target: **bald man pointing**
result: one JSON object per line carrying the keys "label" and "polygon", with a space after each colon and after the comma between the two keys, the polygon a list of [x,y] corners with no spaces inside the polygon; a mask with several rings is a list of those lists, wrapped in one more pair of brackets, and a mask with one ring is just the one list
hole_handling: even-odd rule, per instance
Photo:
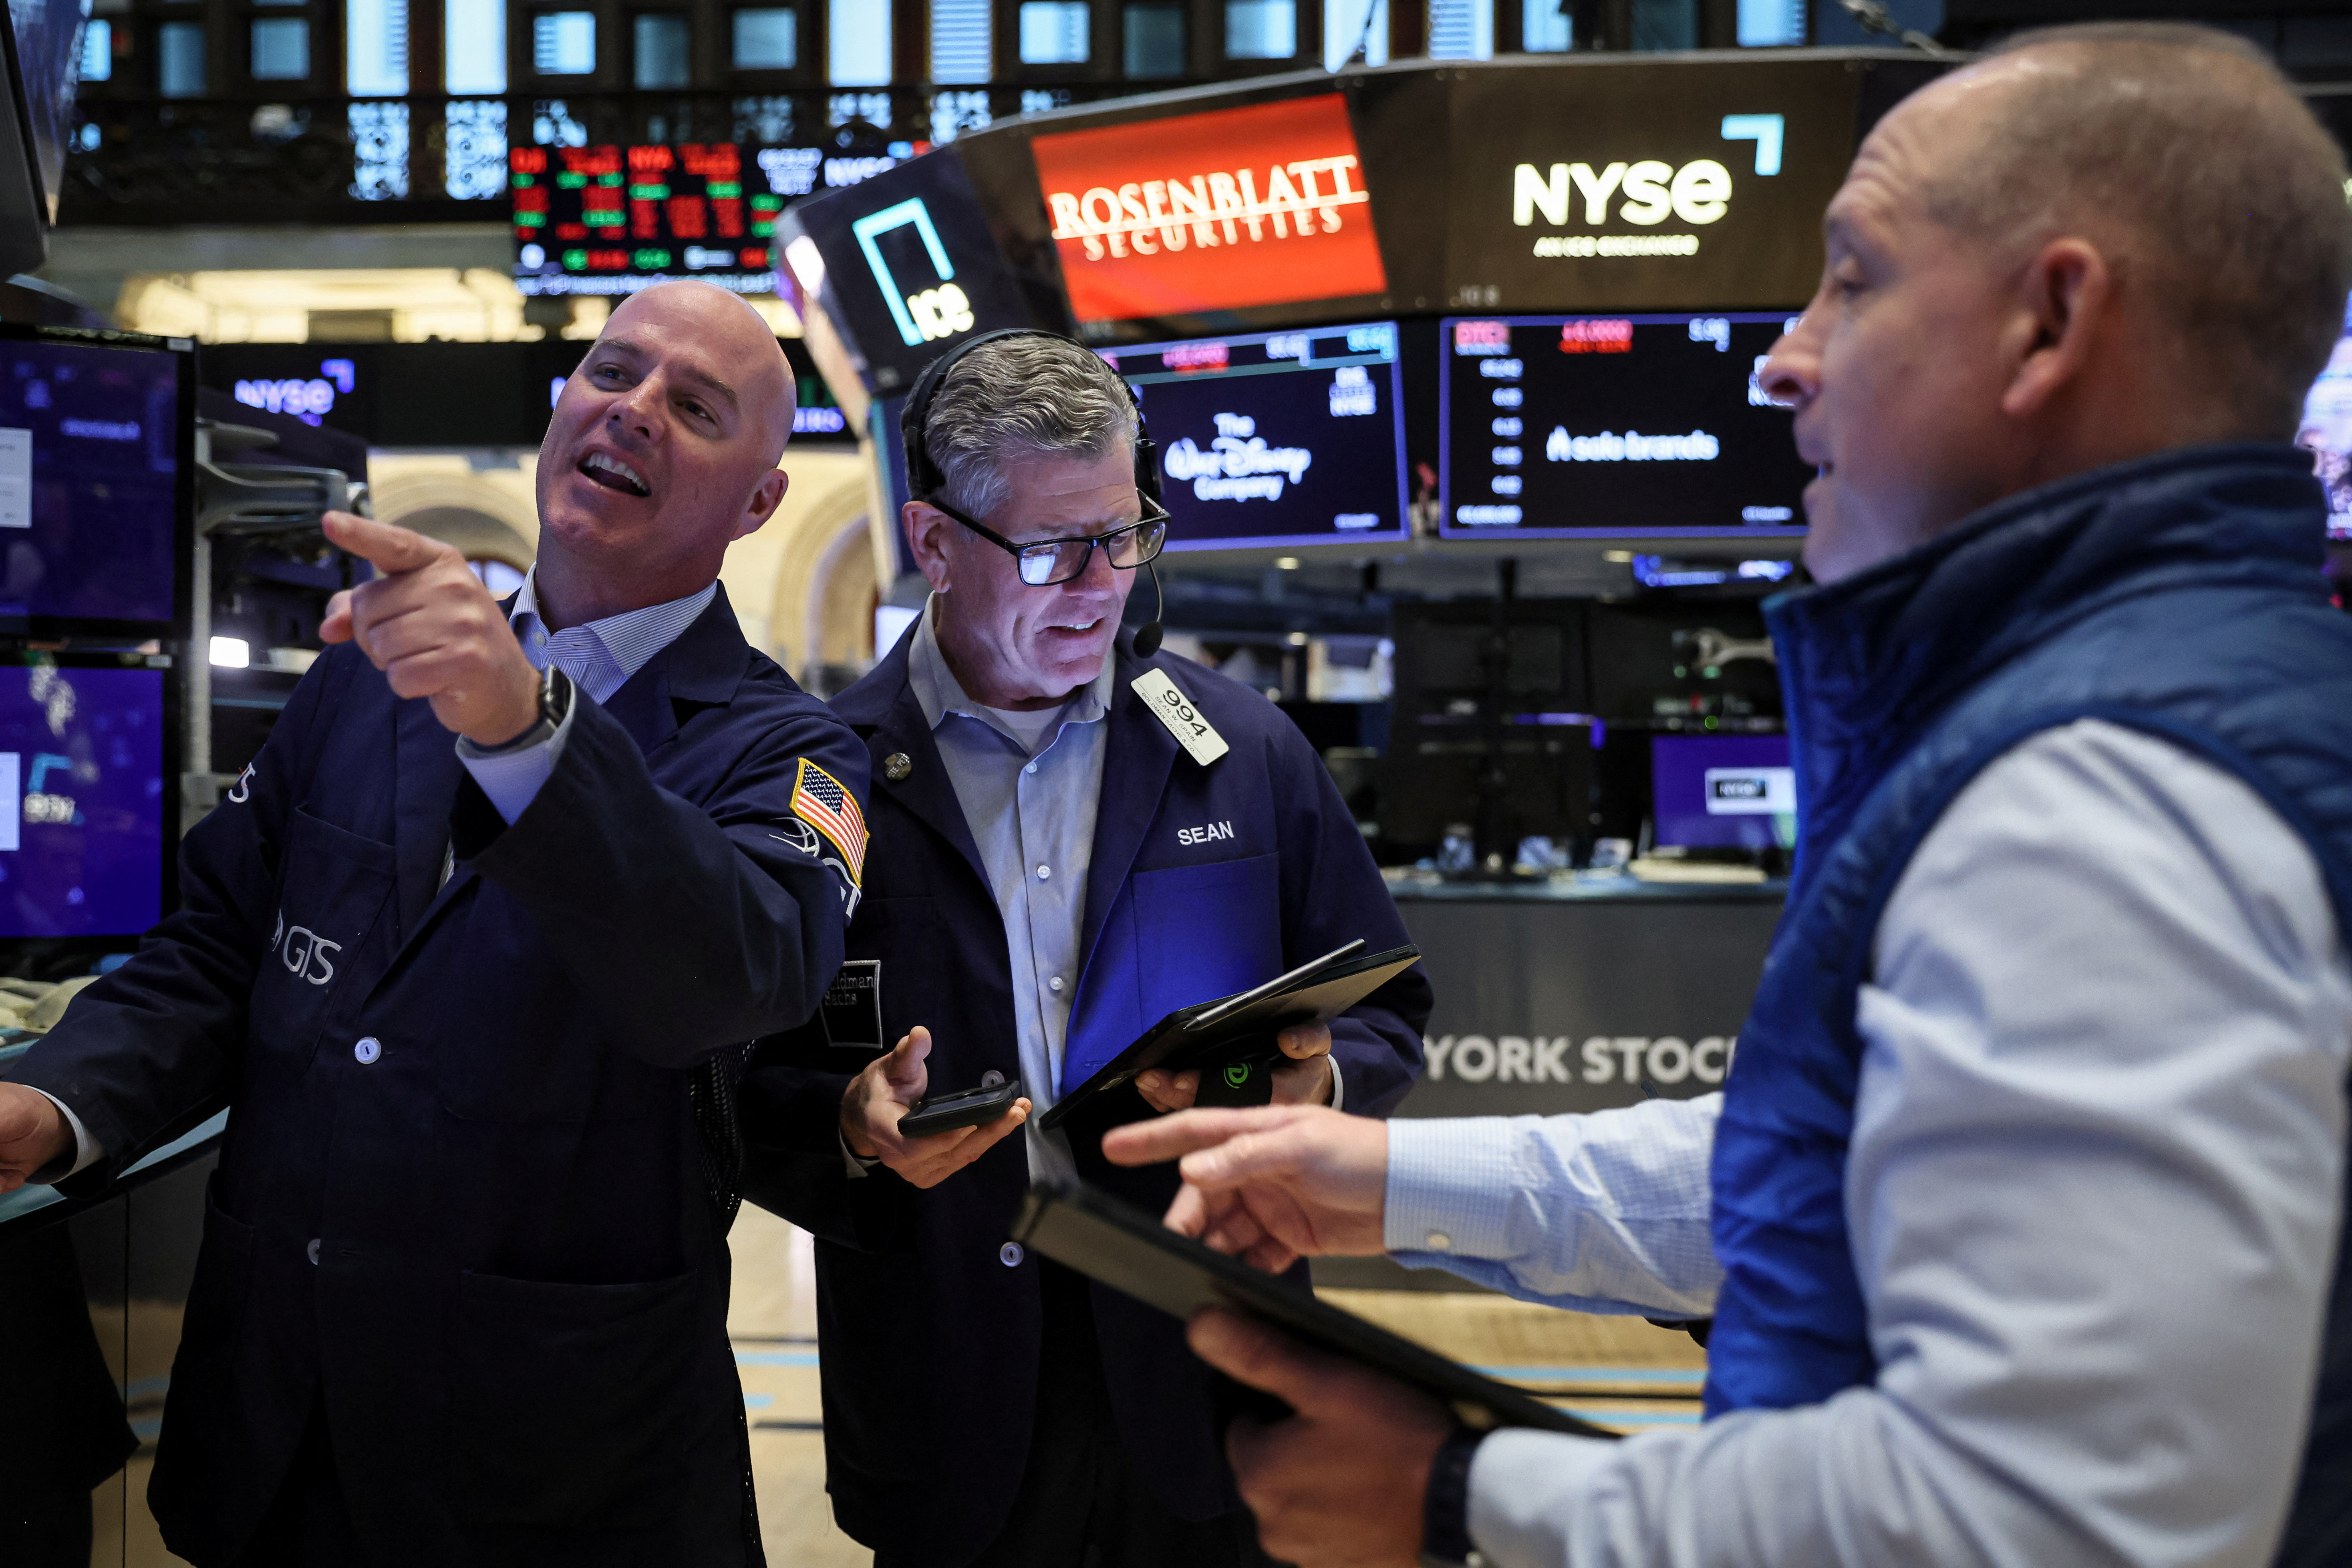
{"label": "bald man pointing", "polygon": [[804,1021],[837,967],[862,864],[865,751],[853,733],[744,641],[716,578],[728,544],[762,525],[782,498],[792,386],[773,336],[744,303],[704,284],[677,284],[625,303],[563,388],[541,452],[539,562],[510,604],[494,603],[453,548],[359,517],[330,515],[329,537],[376,564],[378,578],[338,598],[322,630],[334,647],[307,675],[259,758],[184,844],[182,910],[159,925],[130,964],[91,987],[0,1090],[0,1189],[27,1179],[94,1185],[226,1102],[232,1106],[149,1496],[171,1550],[194,1564],[736,1564],[760,1562],[740,1389],[725,1332],[730,1194],[723,1109],[746,1042]]}

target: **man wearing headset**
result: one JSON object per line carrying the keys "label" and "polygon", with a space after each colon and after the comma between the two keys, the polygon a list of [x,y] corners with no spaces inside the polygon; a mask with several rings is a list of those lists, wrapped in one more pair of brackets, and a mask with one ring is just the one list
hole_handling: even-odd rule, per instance
{"label": "man wearing headset", "polygon": [[[933,592],[922,616],[873,673],[835,700],[873,760],[873,844],[824,1037],[772,1044],[745,1082],[746,1194],[817,1234],[829,1487],[841,1527],[877,1550],[877,1565],[1189,1568],[1265,1562],[1222,1455],[1205,1374],[1174,1321],[1031,1255],[1004,1238],[1033,1175],[1075,1172],[1148,1206],[1173,1197],[1173,1171],[1117,1171],[1098,1156],[1103,1126],[1192,1104],[1197,1075],[1148,1073],[1092,1121],[1012,1136],[1171,1009],[1252,986],[1358,937],[1378,951],[1407,938],[1358,829],[1315,752],[1264,697],[1158,649],[1158,624],[1118,637],[1127,594],[1166,536],[1155,462],[1133,395],[1097,354],[1057,334],[987,333],[933,363],[907,402],[908,542]],[[1413,1082],[1431,994],[1416,965],[1337,1021],[1286,1035],[1273,1098],[1382,1115]],[[1026,1092],[994,1123],[925,1137],[901,1136],[898,1120],[924,1096],[1016,1079]],[[1173,688],[1202,722],[1181,742],[1148,698]]]}

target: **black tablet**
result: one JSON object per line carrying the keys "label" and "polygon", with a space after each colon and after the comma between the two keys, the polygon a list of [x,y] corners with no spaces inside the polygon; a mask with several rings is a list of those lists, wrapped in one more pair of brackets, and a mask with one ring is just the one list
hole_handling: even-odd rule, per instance
{"label": "black tablet", "polygon": [[1333,1020],[1420,959],[1419,948],[1410,944],[1363,956],[1360,939],[1248,991],[1205,1002],[1172,1012],[1044,1113],[1037,1125],[1053,1130],[1098,1095],[1119,1087],[1145,1070],[1217,1067],[1253,1051],[1271,1051],[1271,1037],[1293,1025]]}
{"label": "black tablet", "polygon": [[1611,1439],[1618,1436],[1541,1402],[1319,1300],[1308,1291],[1166,1228],[1158,1220],[1096,1189],[1073,1181],[1033,1185],[1013,1227],[1013,1237],[1044,1256],[1184,1321],[1211,1305],[1235,1309],[1270,1322],[1311,1345],[1358,1362],[1448,1404],[1465,1424],[1480,1430],[1510,1426]]}

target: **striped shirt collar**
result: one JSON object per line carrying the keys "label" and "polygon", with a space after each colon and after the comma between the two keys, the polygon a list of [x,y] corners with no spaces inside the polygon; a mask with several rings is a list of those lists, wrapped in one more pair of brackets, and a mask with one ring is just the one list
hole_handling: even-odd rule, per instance
{"label": "striped shirt collar", "polygon": [[589,697],[600,706],[698,619],[717,595],[716,581],[693,595],[557,631],[550,631],[538,613],[535,565],[518,593],[509,619],[525,653],[535,668],[543,669],[551,663],[562,668]]}

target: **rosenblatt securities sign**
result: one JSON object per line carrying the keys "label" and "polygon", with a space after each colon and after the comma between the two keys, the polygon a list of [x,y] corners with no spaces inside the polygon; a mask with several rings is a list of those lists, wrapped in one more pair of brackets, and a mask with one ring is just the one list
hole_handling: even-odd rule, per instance
{"label": "rosenblatt securities sign", "polygon": [[1071,306],[1080,321],[1131,320],[1383,293],[1387,280],[1358,150],[1342,96],[1329,94],[1034,138],[1033,150]]}

